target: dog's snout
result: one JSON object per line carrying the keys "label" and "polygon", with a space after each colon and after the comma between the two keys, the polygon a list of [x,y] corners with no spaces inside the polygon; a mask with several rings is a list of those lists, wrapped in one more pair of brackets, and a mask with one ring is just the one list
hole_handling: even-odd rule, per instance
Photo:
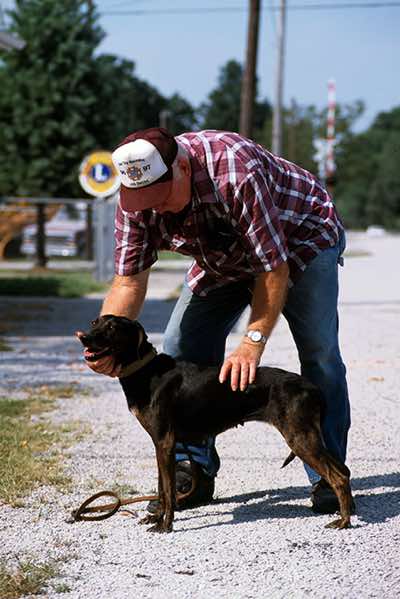
{"label": "dog's snout", "polygon": [[86,334],[84,332],[80,331],[76,331],[75,334],[76,337],[83,343],[84,343],[86,338]]}

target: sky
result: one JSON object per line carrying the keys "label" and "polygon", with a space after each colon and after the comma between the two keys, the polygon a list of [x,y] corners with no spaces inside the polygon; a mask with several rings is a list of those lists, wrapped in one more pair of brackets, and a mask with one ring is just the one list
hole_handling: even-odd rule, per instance
{"label": "sky", "polygon": [[[365,102],[366,110],[354,129],[361,131],[368,127],[378,112],[389,110],[400,104],[400,2],[388,2],[379,0],[288,0],[284,81],[284,104],[289,105],[292,98],[302,105],[313,104],[322,109],[327,103],[327,82],[332,77],[336,82],[338,103],[351,103],[359,99]],[[100,14],[100,24],[107,35],[98,50],[102,53],[111,53],[134,61],[136,75],[145,80],[167,96],[177,92],[195,106],[205,101],[208,95],[216,85],[221,68],[232,58],[244,64],[247,34],[248,0],[94,0]],[[270,9],[279,5],[279,0],[262,0],[258,53],[259,98],[273,100],[275,71],[278,12]],[[344,7],[344,5],[373,4],[392,4],[380,8]],[[12,4],[12,0],[1,0],[5,9]],[[316,4],[323,9],[312,9]]]}

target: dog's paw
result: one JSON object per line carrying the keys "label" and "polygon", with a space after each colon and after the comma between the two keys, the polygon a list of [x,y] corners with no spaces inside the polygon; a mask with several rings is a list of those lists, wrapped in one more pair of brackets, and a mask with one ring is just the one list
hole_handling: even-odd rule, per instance
{"label": "dog's paw", "polygon": [[148,532],[155,533],[167,533],[172,532],[173,528],[171,523],[171,525],[166,525],[165,522],[158,522],[153,526],[148,529]]}
{"label": "dog's paw", "polygon": [[139,520],[139,524],[145,525],[148,524],[152,524],[157,523],[161,521],[163,517],[163,515],[151,514],[146,515],[146,516]]}
{"label": "dog's paw", "polygon": [[350,528],[351,526],[350,518],[341,518],[328,523],[324,528],[341,529]]}

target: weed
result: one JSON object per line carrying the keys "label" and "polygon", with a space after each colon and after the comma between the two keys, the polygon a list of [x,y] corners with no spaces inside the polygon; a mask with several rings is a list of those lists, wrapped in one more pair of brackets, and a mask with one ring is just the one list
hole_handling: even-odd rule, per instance
{"label": "weed", "polygon": [[13,351],[13,349],[5,340],[0,337],[0,352],[4,352]]}
{"label": "weed", "polygon": [[62,440],[62,427],[56,427],[45,421],[31,422],[32,415],[37,415],[52,408],[52,401],[35,398],[26,400],[15,400],[2,397],[0,401],[0,500],[15,506],[19,505],[21,498],[40,485],[54,485],[64,490],[69,481],[63,472],[60,453],[57,446]]}
{"label": "weed", "polygon": [[40,594],[48,581],[58,575],[58,569],[53,563],[35,564],[30,561],[22,561],[14,568],[7,566],[4,562],[0,562],[0,581],[1,595],[2,599],[17,599],[23,596]]}

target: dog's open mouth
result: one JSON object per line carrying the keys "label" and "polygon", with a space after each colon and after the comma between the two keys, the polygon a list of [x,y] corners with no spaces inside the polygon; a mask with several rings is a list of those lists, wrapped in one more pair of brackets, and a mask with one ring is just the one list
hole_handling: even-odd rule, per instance
{"label": "dog's open mouth", "polygon": [[100,351],[94,351],[88,348],[85,348],[84,352],[84,356],[85,360],[90,361],[95,361],[101,358],[111,354],[111,348],[108,347]]}

